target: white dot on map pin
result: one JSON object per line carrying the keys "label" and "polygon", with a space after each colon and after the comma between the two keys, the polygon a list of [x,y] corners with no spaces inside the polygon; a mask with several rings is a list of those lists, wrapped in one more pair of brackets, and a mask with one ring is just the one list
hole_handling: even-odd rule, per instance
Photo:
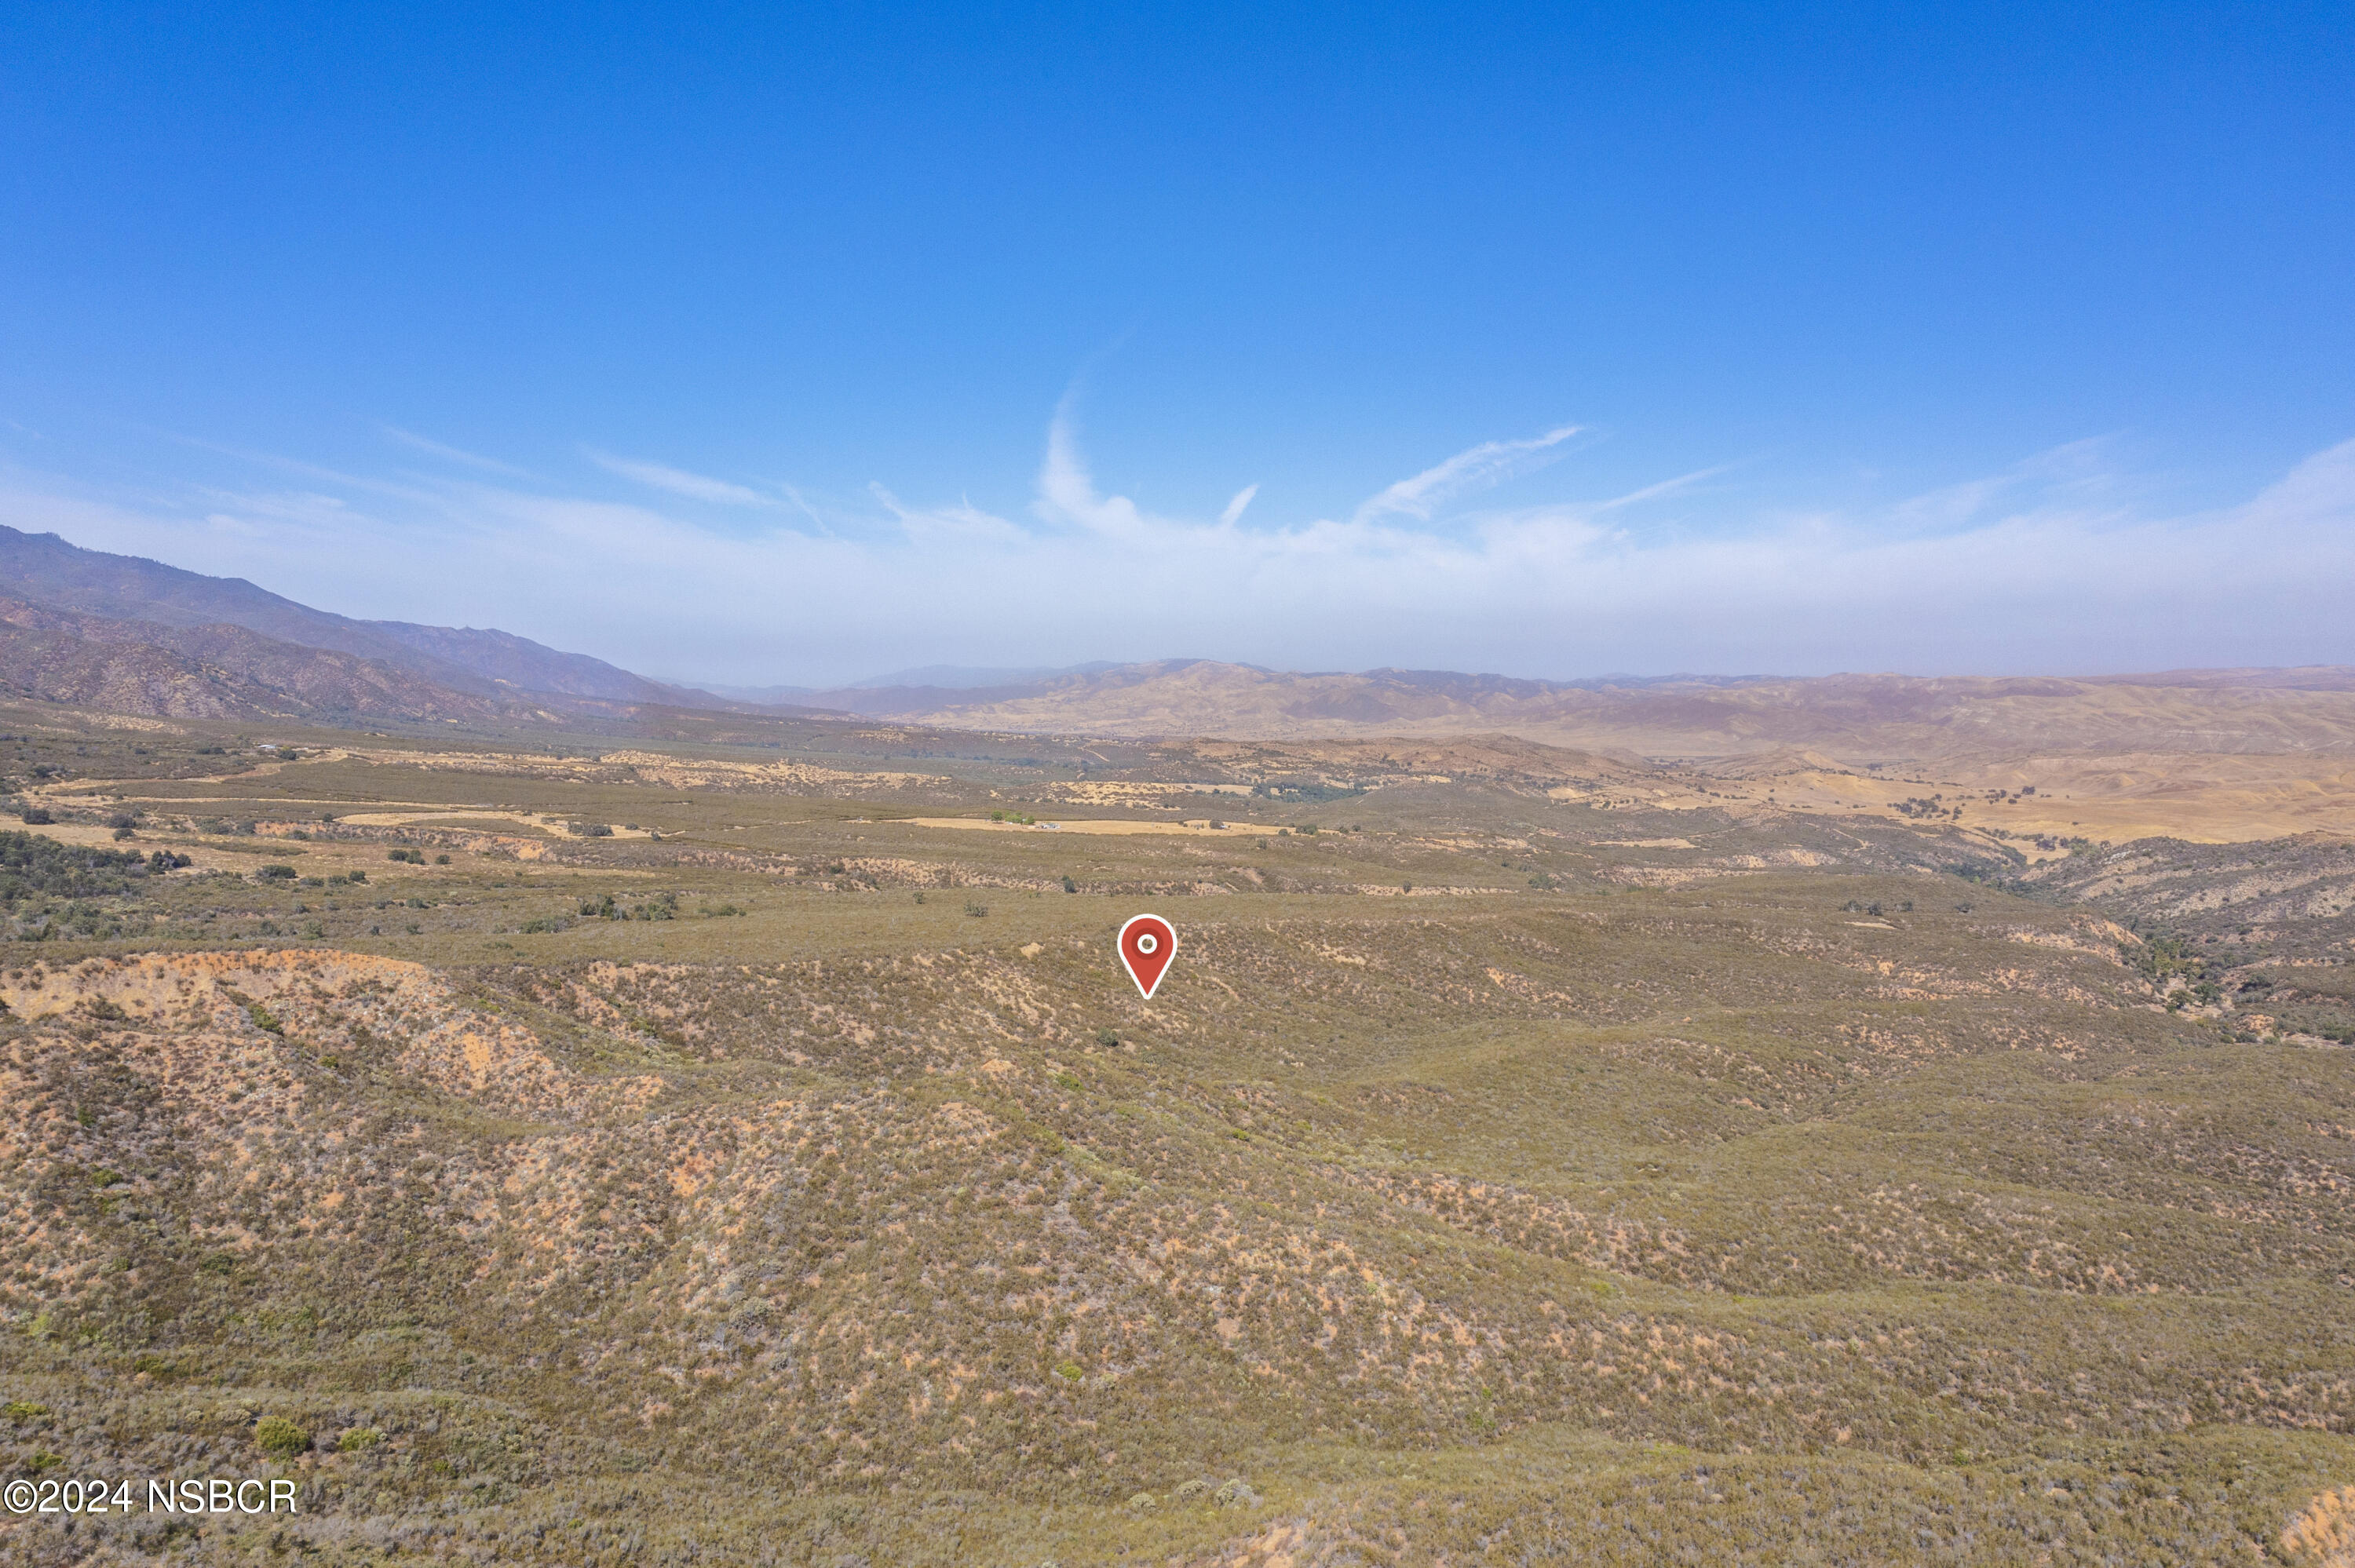
{"label": "white dot on map pin", "polygon": [[1177,944],[1175,929],[1165,918],[1150,914],[1133,916],[1122,927],[1117,943],[1121,960],[1144,998],[1151,1000],[1173,957]]}

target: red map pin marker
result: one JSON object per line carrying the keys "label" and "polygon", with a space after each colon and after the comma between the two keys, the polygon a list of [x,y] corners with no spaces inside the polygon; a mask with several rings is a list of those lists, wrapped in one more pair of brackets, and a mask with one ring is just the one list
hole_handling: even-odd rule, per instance
{"label": "red map pin marker", "polygon": [[1122,927],[1117,943],[1121,959],[1145,999],[1151,1000],[1176,951],[1177,940],[1173,927],[1160,916],[1147,914],[1133,916]]}

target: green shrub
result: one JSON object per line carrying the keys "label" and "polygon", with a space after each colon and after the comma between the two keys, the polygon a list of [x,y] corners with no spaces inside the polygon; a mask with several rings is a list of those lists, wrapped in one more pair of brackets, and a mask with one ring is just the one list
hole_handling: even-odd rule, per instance
{"label": "green shrub", "polygon": [[376,1446],[383,1440],[384,1435],[379,1428],[373,1427],[356,1427],[346,1430],[336,1443],[337,1451],[346,1453],[362,1451]]}
{"label": "green shrub", "polygon": [[265,1009],[258,1005],[248,1009],[250,1018],[255,1027],[265,1032],[282,1035],[284,1032],[282,1023]]}
{"label": "green shrub", "polygon": [[255,874],[258,880],[293,882],[297,874],[293,867],[288,864],[273,863],[261,866]]}
{"label": "green shrub", "polygon": [[268,1415],[258,1422],[255,1428],[255,1442],[264,1452],[276,1457],[286,1458],[309,1448],[311,1441],[310,1435],[284,1417]]}
{"label": "green shrub", "polygon": [[44,895],[77,899],[131,892],[136,885],[133,879],[150,869],[147,860],[137,853],[65,844],[41,835],[12,832],[0,834],[0,904]]}
{"label": "green shrub", "polygon": [[50,1414],[48,1407],[34,1402],[24,1400],[13,1400],[0,1409],[11,1421],[22,1423],[37,1420]]}

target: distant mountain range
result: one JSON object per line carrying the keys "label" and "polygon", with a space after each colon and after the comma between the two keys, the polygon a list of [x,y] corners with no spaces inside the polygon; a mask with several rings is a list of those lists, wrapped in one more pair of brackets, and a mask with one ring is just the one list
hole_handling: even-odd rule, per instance
{"label": "distant mountain range", "polygon": [[1012,670],[927,665],[841,688],[693,686],[659,681],[503,631],[357,620],[315,609],[239,579],[220,578],[0,526],[0,691],[77,706],[162,717],[282,717],[330,723],[455,721],[487,726],[540,726],[659,707],[865,718],[1025,733],[1256,739],[1508,734],[1550,744],[1646,757],[1726,758],[1811,748],[1850,759],[2030,750],[2355,753],[2355,668],[2194,671],[2085,678],[1608,676],[1571,683],[1432,671],[1297,673],[1203,659]]}

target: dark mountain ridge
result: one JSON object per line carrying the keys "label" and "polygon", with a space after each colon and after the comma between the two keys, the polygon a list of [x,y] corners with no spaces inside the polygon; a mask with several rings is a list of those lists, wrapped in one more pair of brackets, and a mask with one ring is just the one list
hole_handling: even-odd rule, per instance
{"label": "dark mountain ridge", "polygon": [[53,534],[33,535],[0,524],[0,589],[27,601],[98,617],[171,627],[238,626],[282,643],[339,652],[403,669],[443,687],[487,697],[530,694],[683,705],[727,705],[707,694],[666,686],[587,655],[564,652],[505,631],[361,620],[310,608],[240,578],[214,577],[140,557],[84,549]]}
{"label": "dark mountain ridge", "polygon": [[535,715],[527,703],[515,695],[470,692],[421,679],[415,673],[378,660],[286,642],[228,623],[181,627],[87,614],[0,598],[0,689],[25,697],[96,710],[173,718],[293,717],[374,721],[390,719],[528,722]]}

